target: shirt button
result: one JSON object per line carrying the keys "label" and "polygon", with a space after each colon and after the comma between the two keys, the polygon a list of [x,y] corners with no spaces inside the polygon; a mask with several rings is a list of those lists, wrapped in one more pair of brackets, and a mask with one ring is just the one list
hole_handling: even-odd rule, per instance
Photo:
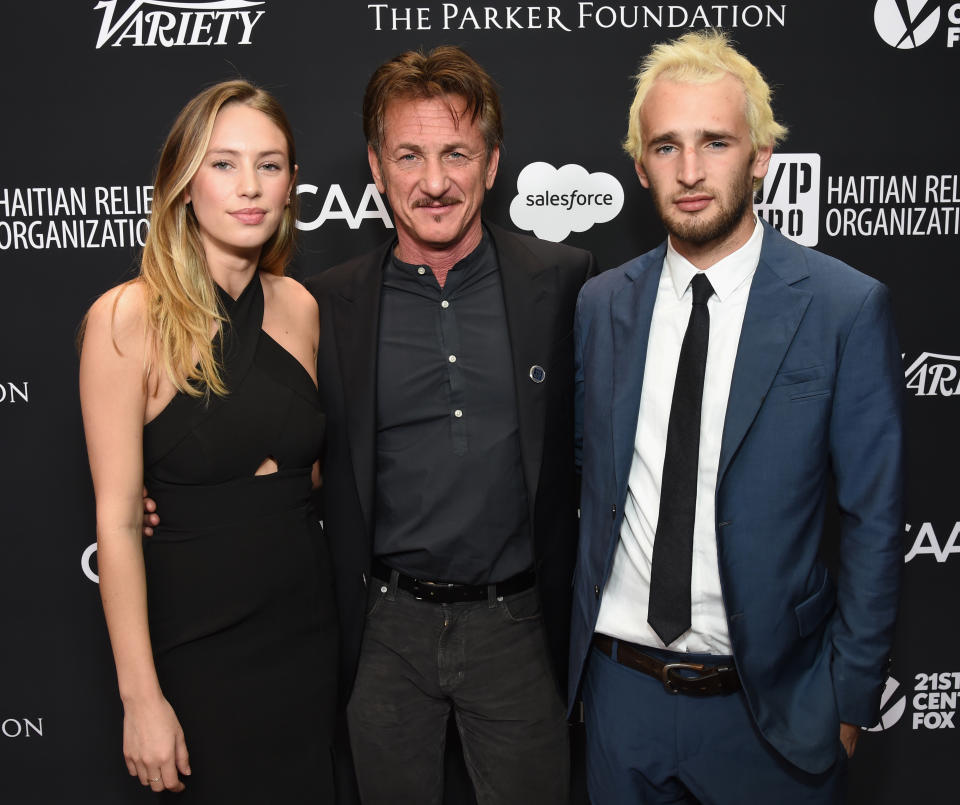
{"label": "shirt button", "polygon": [[449,354],[448,361],[451,363],[455,363],[457,359],[456,356],[451,354],[450,356]]}
{"label": "shirt button", "polygon": [[616,518],[617,508],[615,504],[612,505],[611,514],[613,519],[615,519]]}
{"label": "shirt button", "polygon": [[594,589],[595,597],[599,599],[600,591],[599,586],[595,584]]}
{"label": "shirt button", "polygon": [[457,409],[453,412],[455,417],[460,418],[462,417],[463,413],[461,409]]}
{"label": "shirt button", "polygon": [[419,275],[423,275],[427,272],[426,271],[425,267],[422,266],[418,267],[417,271]]}
{"label": "shirt button", "polygon": [[446,310],[449,306],[449,302],[448,300],[444,300],[441,303],[441,307]]}

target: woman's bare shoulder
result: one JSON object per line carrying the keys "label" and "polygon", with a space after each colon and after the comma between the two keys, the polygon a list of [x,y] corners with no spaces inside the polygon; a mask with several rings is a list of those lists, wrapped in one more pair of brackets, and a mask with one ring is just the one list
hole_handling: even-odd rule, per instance
{"label": "woman's bare shoulder", "polygon": [[107,336],[122,353],[128,347],[143,347],[146,335],[147,309],[147,293],[145,284],[138,278],[111,288],[100,296],[93,304],[87,314],[84,330],[84,340],[92,336],[99,339]]}
{"label": "woman's bare shoulder", "polygon": [[297,280],[286,276],[271,275],[264,272],[263,275],[265,288],[269,286],[272,295],[285,315],[303,324],[314,324],[318,321],[319,311],[316,301],[311,293]]}

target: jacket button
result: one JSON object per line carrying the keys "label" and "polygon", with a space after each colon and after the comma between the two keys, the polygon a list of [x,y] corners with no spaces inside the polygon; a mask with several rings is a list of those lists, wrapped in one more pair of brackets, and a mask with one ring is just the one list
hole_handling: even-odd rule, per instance
{"label": "jacket button", "polygon": [[594,589],[595,596],[598,600],[600,596],[600,590],[598,585],[594,585]]}
{"label": "jacket button", "polygon": [[611,513],[612,519],[616,518],[617,509],[616,504],[613,504],[611,509]]}

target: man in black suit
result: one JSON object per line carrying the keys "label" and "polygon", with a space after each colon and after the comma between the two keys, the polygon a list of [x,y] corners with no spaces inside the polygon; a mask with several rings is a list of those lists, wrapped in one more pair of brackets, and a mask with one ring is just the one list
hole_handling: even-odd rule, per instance
{"label": "man in black suit", "polygon": [[488,73],[458,47],[439,47],[427,54],[409,51],[382,65],[371,78],[364,98],[363,119],[373,180],[393,208],[397,239],[308,280],[322,316],[317,372],[329,429],[323,461],[324,520],[336,566],[346,684],[354,680],[347,712],[351,744],[364,803],[438,803],[442,795],[444,739],[451,708],[463,743],[465,760],[480,803],[563,803],[569,796],[569,748],[561,693],[565,683],[571,583],[577,529],[573,442],[573,315],[578,290],[595,268],[590,253],[514,234],[481,221],[481,204],[496,175],[502,135],[498,94]]}

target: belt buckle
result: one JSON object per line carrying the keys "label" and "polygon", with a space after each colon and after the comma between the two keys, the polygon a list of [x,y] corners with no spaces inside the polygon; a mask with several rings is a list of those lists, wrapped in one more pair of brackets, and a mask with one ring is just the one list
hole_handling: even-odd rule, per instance
{"label": "belt buckle", "polygon": [[[687,679],[679,675],[671,678],[671,672],[681,669],[695,671],[701,674],[705,669],[705,664],[677,662],[679,663],[665,663],[660,672],[660,679],[667,691],[674,694],[679,694],[680,692],[675,686],[675,681],[683,681]],[[704,678],[700,677],[696,680],[690,681],[697,681]]]}
{"label": "belt buckle", "polygon": [[443,593],[454,589],[458,585],[450,583],[426,581],[418,579],[413,579],[414,584],[412,592],[416,600],[424,600],[434,602],[439,602]]}

